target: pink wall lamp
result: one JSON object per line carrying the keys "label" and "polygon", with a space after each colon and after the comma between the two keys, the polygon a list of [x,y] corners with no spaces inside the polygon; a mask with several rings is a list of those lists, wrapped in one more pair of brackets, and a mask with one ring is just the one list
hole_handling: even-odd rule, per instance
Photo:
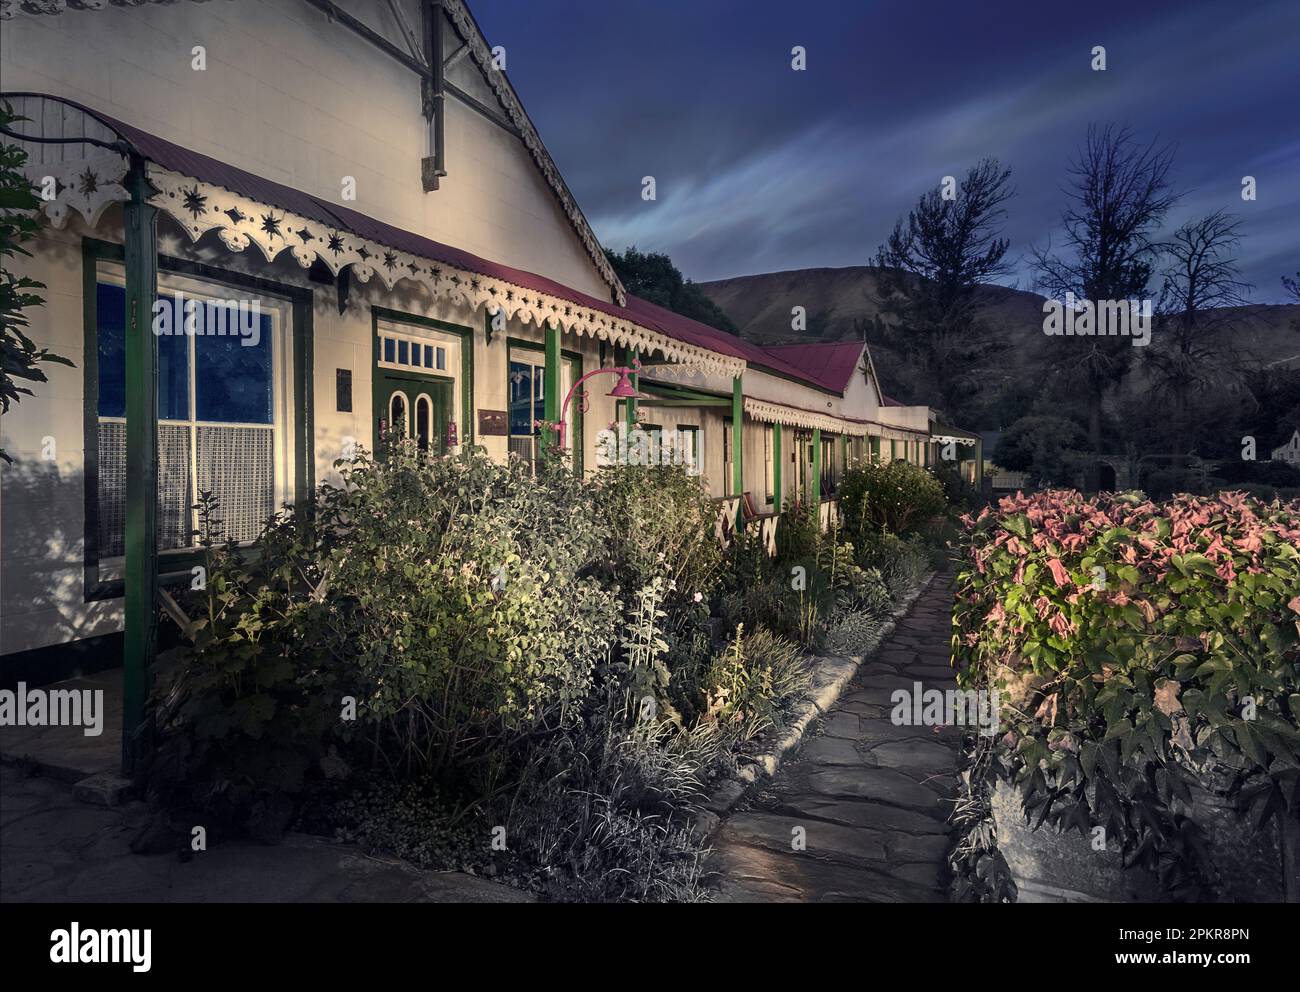
{"label": "pink wall lamp", "polygon": [[636,374],[637,369],[626,367],[597,368],[579,378],[571,388],[565,398],[556,427],[559,447],[563,448],[566,442],[566,413],[569,405],[578,389],[587,380],[599,374],[619,374],[619,380],[607,395],[617,399],[637,399],[640,395],[630,381],[629,375]]}

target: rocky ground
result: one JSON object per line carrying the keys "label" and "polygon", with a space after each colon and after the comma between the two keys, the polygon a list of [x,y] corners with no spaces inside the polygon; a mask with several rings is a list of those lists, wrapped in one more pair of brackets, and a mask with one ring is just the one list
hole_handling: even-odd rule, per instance
{"label": "rocky ground", "polygon": [[396,858],[369,855],[355,847],[303,834],[288,834],[280,844],[266,845],[248,841],[226,841],[199,852],[146,855],[131,854],[127,844],[147,817],[146,806],[135,801],[111,808],[78,800],[71,785],[49,777],[29,776],[21,765],[0,764],[0,902],[506,902],[531,901],[531,897],[512,888],[458,872],[424,872]]}

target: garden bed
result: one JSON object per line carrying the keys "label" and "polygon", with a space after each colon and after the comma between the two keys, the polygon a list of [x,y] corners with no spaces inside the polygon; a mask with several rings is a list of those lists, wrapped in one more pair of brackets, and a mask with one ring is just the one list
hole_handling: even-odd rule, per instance
{"label": "garden bed", "polygon": [[[220,507],[201,501],[206,584],[170,611],[192,643],[168,656],[152,708],[161,741],[146,775],[155,816],[141,844],[170,843],[181,825],[205,824],[211,838],[247,834],[272,843],[291,825],[401,856],[420,867],[473,871],[554,900],[686,901],[704,898],[702,810],[728,791],[771,770],[879,638],[900,598],[914,594],[937,555],[933,544],[858,513],[823,534],[815,508],[791,506],[783,516],[775,551],[740,534],[724,553],[714,535],[716,510],[698,480],[675,468],[612,467],[585,481],[549,462],[534,476],[524,464],[496,464],[478,451],[432,460],[408,443],[395,443],[383,456],[338,463],[345,482],[319,489],[310,514],[287,510],[266,526],[252,555],[220,537]],[[931,516],[944,507],[940,484],[924,470],[901,465],[860,481],[856,506],[877,486],[916,492]]]}

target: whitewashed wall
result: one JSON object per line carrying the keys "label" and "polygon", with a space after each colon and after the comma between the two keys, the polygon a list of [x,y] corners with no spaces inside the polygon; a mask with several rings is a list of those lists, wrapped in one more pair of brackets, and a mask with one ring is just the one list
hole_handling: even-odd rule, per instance
{"label": "whitewashed wall", "polygon": [[[445,131],[448,174],[437,191],[425,194],[420,183],[420,163],[428,148],[428,130],[421,113],[420,90],[416,75],[302,0],[243,0],[65,12],[57,16],[19,13],[0,28],[0,60],[5,90],[33,90],[69,97],[183,146],[340,204],[344,176],[355,176],[357,199],[344,204],[392,224],[492,260],[536,272],[603,299],[611,298],[607,287],[522,142],[449,95],[446,99]],[[377,0],[352,0],[346,8],[369,24],[391,20]],[[206,71],[191,69],[195,45],[206,48]]]}
{"label": "whitewashed wall", "polygon": [[[0,420],[0,443],[15,460],[15,466],[0,465],[0,655],[116,632],[122,624],[121,599],[84,602],[84,467],[85,463],[83,337],[82,236],[121,243],[121,208],[111,207],[93,231],[75,215],[65,230],[46,229],[33,246],[33,258],[19,260],[14,271],[43,281],[46,304],[30,311],[30,335],[37,344],[76,361],[76,367],[44,365],[49,379]],[[389,293],[378,279],[356,287],[344,313],[339,314],[334,287],[310,282],[305,271],[286,255],[268,267],[255,252],[231,253],[215,241],[194,249],[168,217],[159,218],[160,244],[165,254],[313,290],[314,356],[313,381],[316,482],[339,482],[333,463],[342,453],[346,437],[370,447],[373,436],[372,385],[373,355],[372,306],[464,325],[473,330],[475,408],[507,410],[507,338],[543,343],[542,330],[512,321],[487,344],[483,332],[484,312],[434,299],[421,284],[400,283]],[[603,376],[593,382],[583,437],[585,467],[594,472],[597,431],[615,418],[614,401],[605,395],[615,379]],[[581,353],[586,371],[599,366],[599,346],[591,340],[563,334],[562,348]],[[337,412],[335,377],[339,368],[352,370],[352,413]],[[497,460],[507,457],[507,438],[477,438]],[[453,411],[462,439],[466,437],[460,405]],[[52,439],[54,458],[46,460],[47,439]]]}

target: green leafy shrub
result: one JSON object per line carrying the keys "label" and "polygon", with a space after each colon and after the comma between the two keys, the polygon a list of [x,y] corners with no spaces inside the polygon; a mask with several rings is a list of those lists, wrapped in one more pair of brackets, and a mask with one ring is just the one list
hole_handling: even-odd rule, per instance
{"label": "green leafy shrub", "polygon": [[942,488],[946,505],[954,512],[959,510],[965,512],[974,509],[979,504],[981,495],[977,489],[961,475],[958,462],[939,459],[932,471]]}
{"label": "green leafy shrub", "polygon": [[894,598],[891,594],[889,586],[879,568],[872,566],[859,569],[859,577],[853,586],[851,599],[845,607],[852,612],[875,618],[882,617],[890,612],[895,604]]}
{"label": "green leafy shrub", "polygon": [[310,782],[345,776],[350,770],[338,750],[352,737],[351,726],[340,721],[341,697],[350,690],[329,623],[331,607],[310,595],[320,581],[319,552],[322,536],[310,517],[287,513],[263,533],[260,556],[248,556],[232,543],[220,541],[220,524],[211,494],[202,494],[198,505],[207,579],[206,592],[190,600],[194,649],[177,648],[158,656],[159,686],[153,705],[162,741],[151,757],[150,790],[156,805],[194,806],[227,822],[247,823],[255,805],[274,795],[298,795]]}
{"label": "green leafy shrub", "polygon": [[893,461],[886,464],[868,463],[847,473],[839,489],[845,530],[849,540],[858,545],[869,535],[884,531],[905,536],[919,531],[945,511],[946,503],[943,487],[930,471],[903,461]]}
{"label": "green leafy shrub", "polygon": [[1214,891],[1214,875],[1202,852],[1197,824],[1190,819],[1191,785],[1222,774],[1255,825],[1300,815],[1300,503],[1263,503],[1234,492],[1211,498],[1185,496],[1158,505],[1137,494],[1103,494],[1090,500],[1071,490],[1001,500],[998,508],[965,520],[972,535],[967,566],[959,578],[953,644],[964,684],[999,687],[1007,730],[995,770],[1021,787],[1028,816],[1064,830],[1103,825],[1129,861],[1158,873],[1166,891],[1188,898]]}
{"label": "green leafy shrub", "polygon": [[657,691],[659,701],[681,720],[692,716],[701,697],[698,679],[710,653],[709,607],[716,594],[722,574],[723,554],[713,532],[716,509],[699,479],[678,466],[649,467],[630,465],[605,468],[588,488],[593,513],[610,536],[600,576],[604,582],[632,594],[657,582],[663,611],[659,631],[665,646],[660,662],[666,674]]}
{"label": "green leafy shrub", "polygon": [[792,562],[803,563],[815,558],[821,538],[819,510],[810,503],[796,502],[782,513],[777,530],[777,562],[783,566]]}
{"label": "green leafy shrub", "polygon": [[723,554],[713,532],[716,508],[697,476],[689,475],[683,467],[619,465],[603,469],[589,489],[594,511],[608,540],[607,557],[614,581],[624,589],[641,590],[656,578],[665,579],[665,604],[671,616],[681,604],[693,602],[697,593],[704,599],[710,599],[720,575]]}
{"label": "green leafy shrub", "polygon": [[798,644],[762,628],[748,635],[739,627],[728,647],[716,658],[709,675],[709,708],[706,719],[731,730],[738,741],[747,742],[768,730],[784,728],[785,720],[796,701],[807,693],[811,685],[811,672]]}
{"label": "green leafy shrub", "polygon": [[834,591],[834,609],[842,613],[863,612],[874,615],[888,611],[893,604],[888,586],[877,566],[865,568],[859,564],[859,557],[852,544],[842,540],[839,529],[833,528],[823,539],[818,549],[817,564],[827,583]]}
{"label": "green leafy shrub", "polygon": [[316,517],[335,542],[325,548],[321,570],[329,583],[344,656],[355,667],[361,722],[374,726],[402,759],[439,774],[490,762],[503,741],[572,718],[591,688],[593,671],[612,645],[619,603],[590,573],[605,552],[610,533],[589,514],[579,483],[559,471],[532,480],[521,465],[499,465],[477,451],[442,459],[427,459],[409,441],[392,447],[381,461],[362,456],[346,468],[343,487],[323,487],[316,501]]}
{"label": "green leafy shrub", "polygon": [[858,558],[865,570],[877,572],[888,591],[891,602],[900,600],[918,586],[922,580],[936,565],[930,548],[918,535],[906,540],[892,533],[864,534]]}
{"label": "green leafy shrub", "polygon": [[768,555],[766,547],[760,535],[754,529],[747,529],[735,534],[724,555],[721,578],[719,586],[726,593],[742,590],[751,585],[769,581],[778,574],[777,562]]}
{"label": "green leafy shrub", "polygon": [[[609,533],[592,517],[577,482],[557,472],[534,481],[518,466],[500,466],[478,452],[431,460],[405,441],[375,460],[363,454],[353,463],[341,463],[344,485],[320,487],[311,516],[289,512],[275,518],[260,537],[256,556],[209,543],[207,591],[194,602],[196,646],[181,658],[164,691],[181,696],[167,722],[204,746],[208,757],[192,768],[219,790],[230,782],[285,788],[289,774],[267,777],[262,762],[243,764],[248,753],[285,754],[293,772],[319,764],[321,748],[364,738],[367,762],[489,791],[505,768],[509,747],[520,738],[577,720],[593,682],[595,666],[606,660],[617,628],[620,602],[591,575],[605,553]],[[341,720],[344,695],[356,699],[356,722]]]}
{"label": "green leafy shrub", "polygon": [[811,651],[819,649],[824,635],[824,622],[835,604],[835,590],[814,560],[805,565],[792,565],[784,577],[777,576],[765,582],[750,585],[721,597],[720,611],[726,625],[733,630],[742,626],[752,630],[766,629]]}
{"label": "green leafy shrub", "polygon": [[558,729],[542,745],[529,750],[517,795],[506,805],[496,802],[493,816],[508,824],[507,832],[536,872],[535,884],[554,899],[592,901],[691,901],[701,898],[702,849],[690,826],[702,796],[702,778],[719,764],[724,741],[709,728],[687,732],[670,713],[667,719],[656,703],[672,676],[662,661],[667,645],[661,636],[663,579],[657,578],[641,590],[621,632],[622,656],[610,664],[580,723]]}

